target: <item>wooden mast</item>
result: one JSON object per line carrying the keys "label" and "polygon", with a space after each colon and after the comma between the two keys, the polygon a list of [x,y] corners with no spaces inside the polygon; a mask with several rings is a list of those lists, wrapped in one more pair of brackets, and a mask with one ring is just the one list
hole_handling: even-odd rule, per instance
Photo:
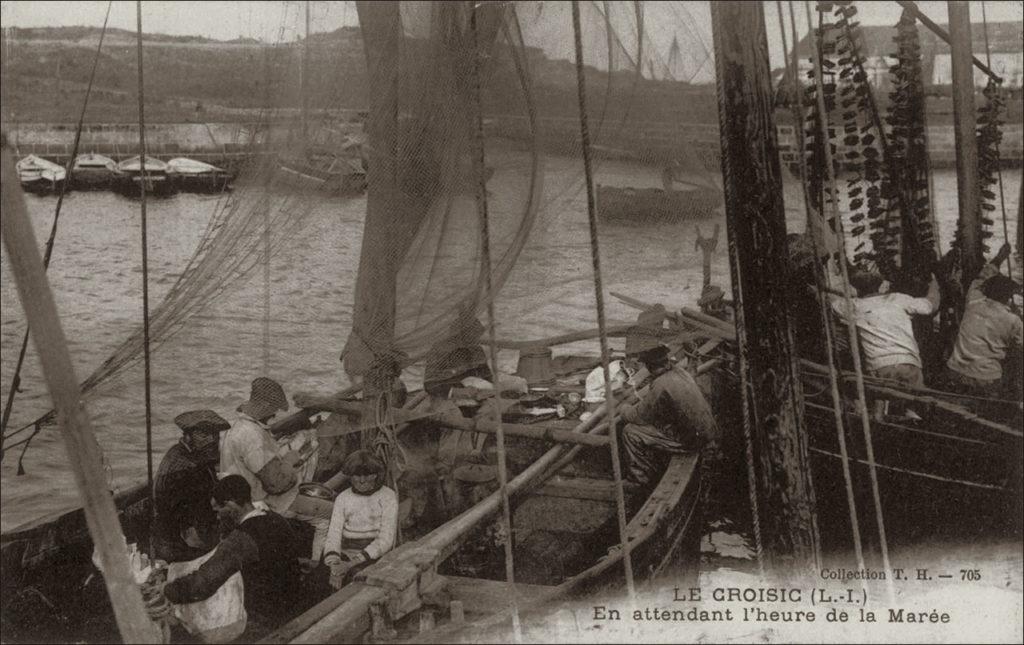
{"label": "wooden mast", "polygon": [[778,573],[810,573],[817,563],[819,542],[806,434],[802,416],[802,390],[792,349],[793,339],[786,299],[788,266],[783,191],[775,129],[772,120],[772,95],[762,3],[718,2],[711,4],[727,226],[734,298],[738,308],[736,325],[745,398],[744,407],[753,439],[757,494],[762,538],[768,567]]}
{"label": "wooden mast", "polygon": [[969,4],[962,0],[949,0],[948,5],[951,53],[952,86],[959,214],[958,229],[962,246],[963,285],[965,290],[980,268],[983,256],[981,242],[981,230],[979,214],[978,158],[973,70],[972,42]]}
{"label": "wooden mast", "polygon": [[303,149],[304,155],[308,153],[309,142],[308,139],[308,102],[310,43],[310,1],[306,0],[305,5],[305,36],[303,45],[301,71],[301,82],[300,86],[301,96],[301,120]]}
{"label": "wooden mast", "polygon": [[0,192],[3,216],[0,223],[9,263],[58,416],[61,433],[80,495],[88,527],[99,556],[118,627],[125,642],[161,643],[160,630],[149,618],[144,608],[140,590],[131,573],[116,507],[107,486],[97,443],[91,428],[88,415],[81,403],[79,387],[57,310],[17,180],[17,175],[7,142],[3,135]]}

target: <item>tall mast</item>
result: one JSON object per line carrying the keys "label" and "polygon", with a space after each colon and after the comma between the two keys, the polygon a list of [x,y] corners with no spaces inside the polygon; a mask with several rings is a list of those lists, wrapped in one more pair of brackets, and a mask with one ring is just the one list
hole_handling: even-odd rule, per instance
{"label": "tall mast", "polygon": [[802,392],[793,351],[793,337],[786,299],[788,268],[783,188],[772,108],[772,95],[763,7],[761,2],[714,2],[711,6],[727,227],[733,292],[737,308],[736,330],[739,343],[745,420],[753,442],[755,487],[762,542],[768,568],[777,572],[796,571],[809,574],[817,564],[819,541],[806,432],[802,416]]}
{"label": "tall mast", "polygon": [[308,147],[308,86],[310,50],[310,1],[306,0],[305,5],[305,36],[302,54],[300,93],[301,91],[301,116],[302,138],[304,153]]}
{"label": "tall mast", "polygon": [[948,6],[951,54],[952,88],[959,216],[958,225],[963,254],[964,288],[968,285],[980,268],[982,258],[981,233],[979,214],[978,158],[973,70],[972,41],[969,4],[961,0],[949,0]]}

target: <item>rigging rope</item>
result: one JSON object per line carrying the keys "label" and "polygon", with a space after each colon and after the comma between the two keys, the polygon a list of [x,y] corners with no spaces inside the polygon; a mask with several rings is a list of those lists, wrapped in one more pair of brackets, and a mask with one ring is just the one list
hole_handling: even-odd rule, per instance
{"label": "rigging rope", "polygon": [[[815,282],[826,339],[826,352],[829,370],[829,384],[838,443],[842,457],[842,467],[856,560],[859,568],[865,570],[860,529],[850,468],[838,375],[833,345],[835,332],[827,306],[828,300],[823,279],[823,270],[820,259],[822,254],[817,243],[816,235],[808,228],[806,235],[810,239],[813,257]],[[812,211],[808,193],[806,166],[806,152],[803,141],[802,115],[799,110],[800,85],[798,76],[799,72],[796,57],[797,35],[793,2],[789,0],[789,9],[794,48],[793,58],[785,61],[788,71],[792,74],[794,89],[795,130],[800,133],[800,149],[799,162],[801,183],[804,188],[804,199],[808,227],[811,226]],[[784,51],[788,51],[785,32],[781,0],[776,0]],[[866,591],[867,581],[862,579],[862,584]]]}
{"label": "rigging rope", "polygon": [[147,192],[145,123],[144,116],[143,45],[142,18],[142,0],[136,0],[137,28],[138,98],[139,121],[141,225],[142,267],[144,380],[147,476],[151,521],[155,516],[152,429],[150,337],[149,297],[148,280],[148,255],[146,197]]}
{"label": "rigging rope", "polygon": [[[1010,240],[1008,230],[1007,215],[1003,180],[1002,173],[1002,165],[998,139],[994,145],[996,157],[996,163],[1003,224],[1004,240],[1006,244],[1010,244]],[[989,30],[987,20],[986,5],[984,0],[982,0],[981,4],[983,23],[983,32],[985,41],[986,53],[986,64],[991,70],[991,49],[989,37]],[[1012,253],[1007,258],[1007,275],[1012,277],[1013,273],[1012,268]],[[1001,82],[997,82],[997,92],[1002,90],[1002,86]]]}
{"label": "rigging rope", "polygon": [[[828,115],[824,100],[824,83],[820,49],[817,43],[812,49],[815,74],[817,107],[820,115],[819,125],[831,195],[831,205],[839,239],[838,245],[840,268],[842,274],[844,305],[851,322],[848,326],[851,352],[856,376],[857,402],[860,413],[867,455],[883,568],[890,571],[888,548],[876,469],[860,352],[856,323],[856,311],[853,306],[848,275],[845,230],[838,204],[838,193],[829,136]],[[895,602],[895,593],[891,578],[886,579],[890,600]],[[804,4],[808,25],[812,25],[810,2],[805,0]],[[820,26],[818,32],[819,38],[821,33]]]}
{"label": "rigging rope", "polygon": [[497,467],[502,505],[502,524],[505,535],[503,542],[506,579],[512,612],[513,639],[519,644],[523,640],[521,622],[515,585],[512,518],[508,486],[507,459],[502,414],[501,393],[496,335],[496,326],[490,245],[490,223],[488,207],[485,168],[486,168],[484,137],[483,108],[481,99],[480,54],[477,34],[478,22],[478,6],[474,0],[468,3],[470,16],[469,27],[469,43],[473,63],[471,67],[473,100],[469,103],[474,109],[472,124],[473,129],[474,157],[473,162],[476,179],[476,203],[480,219],[481,249],[481,262],[485,280],[488,326],[489,355],[494,386],[494,419],[496,426]]}
{"label": "rigging rope", "polygon": [[572,9],[578,101],[581,136],[581,145],[585,176],[591,253],[603,372],[605,383],[605,397],[609,427],[610,447],[616,498],[620,542],[623,554],[623,563],[628,595],[632,601],[636,598],[631,555],[631,547],[628,540],[625,506],[615,413],[615,401],[609,367],[610,357],[606,325],[600,258],[591,154],[586,104],[586,97],[579,1],[572,0]]}
{"label": "rigging rope", "polygon": [[[46,244],[43,259],[44,270],[48,269],[52,255],[62,207],[67,187],[71,179],[73,166],[79,147],[84,124],[84,120],[94,81],[112,5],[112,0],[109,1],[91,70],[88,84],[76,128],[75,138],[65,172],[65,178],[61,187],[50,232]],[[31,328],[26,325],[20,348],[8,397],[0,424],[0,460],[5,452],[4,442],[10,437],[6,433],[14,401],[20,385],[20,375],[26,353]],[[33,423],[26,427],[34,427],[32,438],[39,432],[40,424]],[[19,474],[24,472],[21,466],[21,459],[28,447],[27,441],[19,462]]]}

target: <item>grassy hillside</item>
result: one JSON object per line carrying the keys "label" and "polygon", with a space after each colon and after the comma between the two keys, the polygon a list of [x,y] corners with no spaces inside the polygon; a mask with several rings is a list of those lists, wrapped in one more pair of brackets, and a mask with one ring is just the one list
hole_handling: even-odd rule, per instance
{"label": "grassy hillside", "polygon": [[[147,121],[213,121],[251,118],[262,107],[301,108],[301,43],[269,48],[251,41],[215,41],[202,37],[144,36],[144,69]],[[45,122],[73,122],[78,119],[99,37],[99,29],[80,27],[46,29],[17,29],[3,44],[2,104],[4,121]],[[342,28],[334,32],[314,35],[310,40],[309,103],[310,108],[366,109],[367,85],[362,42],[358,28]],[[137,79],[135,34],[122,30],[107,30],[87,115],[87,122],[129,122],[137,119]],[[615,100],[605,106],[611,119],[618,113],[640,120],[714,123],[717,119],[713,88],[643,80],[639,93],[631,92],[629,100]],[[535,81],[534,95],[544,115],[574,117],[578,112],[573,69],[569,61],[550,61],[538,50],[529,53]],[[517,85],[514,69],[496,69],[486,92],[489,113],[525,112],[516,97],[505,92]],[[596,70],[588,70],[588,86],[594,91],[607,86],[607,77]],[[634,90],[631,73],[615,80],[616,87]],[[423,79],[407,78],[402,82],[415,83]]]}

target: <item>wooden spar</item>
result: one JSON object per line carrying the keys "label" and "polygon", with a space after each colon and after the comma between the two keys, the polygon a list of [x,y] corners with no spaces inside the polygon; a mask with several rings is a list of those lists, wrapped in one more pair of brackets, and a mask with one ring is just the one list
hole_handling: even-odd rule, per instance
{"label": "wooden spar", "polygon": [[61,433],[79,492],[90,533],[97,548],[119,630],[125,642],[161,643],[160,629],[149,619],[144,608],[140,591],[133,578],[115,505],[108,489],[97,444],[86,412],[81,404],[78,383],[56,307],[39,253],[37,244],[17,180],[17,176],[5,135],[2,139],[2,172],[0,176],[0,194],[3,216],[0,221],[10,269],[13,275],[54,405],[58,411]]}
{"label": "wooden spar", "polygon": [[949,0],[948,7],[950,30],[951,61],[958,200],[959,208],[958,229],[962,246],[963,286],[965,291],[980,269],[983,256],[979,210],[978,160],[975,103],[975,89],[971,65],[972,43],[969,4],[961,0]]}
{"label": "wooden spar", "polygon": [[[498,512],[501,505],[501,491],[496,491],[485,499],[417,541],[403,545],[384,555],[379,562],[365,570],[366,579],[371,581],[378,570],[407,575],[404,587],[392,584],[390,589],[363,582],[357,582],[343,589],[282,628],[293,643],[346,642],[345,637],[353,638],[358,637],[357,629],[364,626],[370,605],[384,601],[389,595],[397,597],[406,589],[417,584],[418,572],[434,567],[452,554],[472,529]],[[511,497],[534,485],[538,485],[559,471],[548,467],[558,462],[560,457],[580,447],[569,449],[565,446],[554,446],[508,483],[507,490]],[[606,409],[603,403],[587,421],[577,425],[572,432],[584,433],[594,429],[605,416]]]}
{"label": "wooden spar", "polygon": [[[948,33],[940,26],[933,21],[927,16],[917,7],[916,3],[910,0],[897,0],[897,4],[906,9],[910,10],[920,22],[937,36],[948,44],[952,45],[952,27]],[[972,64],[991,78],[998,83],[1003,84],[1003,79],[999,76],[980,60],[972,55],[970,58]]]}
{"label": "wooden spar", "polygon": [[[495,341],[499,349],[509,349],[520,350],[533,347],[549,347],[598,338],[600,334],[599,329],[593,328],[540,339],[526,341],[500,340]],[[617,324],[606,327],[606,332],[608,337],[623,337],[631,324]]]}
{"label": "wooden spar", "polygon": [[[503,422],[502,426],[504,433],[511,436],[517,436],[561,443],[569,443],[587,446],[607,446],[610,439],[606,436],[580,433],[572,431],[547,427],[540,423],[536,424],[519,424]],[[497,434],[497,425],[492,419],[479,419],[474,423],[466,418],[467,424],[455,424],[449,423],[449,419],[442,419],[441,425],[452,427],[459,430],[492,434]]]}
{"label": "wooden spar", "polygon": [[817,564],[820,548],[806,431],[802,416],[802,388],[799,381],[785,289],[787,282],[785,211],[776,135],[772,119],[772,92],[762,3],[712,3],[711,10],[715,55],[727,227],[740,351],[740,363],[754,448],[757,497],[768,567],[781,571],[810,573]]}

